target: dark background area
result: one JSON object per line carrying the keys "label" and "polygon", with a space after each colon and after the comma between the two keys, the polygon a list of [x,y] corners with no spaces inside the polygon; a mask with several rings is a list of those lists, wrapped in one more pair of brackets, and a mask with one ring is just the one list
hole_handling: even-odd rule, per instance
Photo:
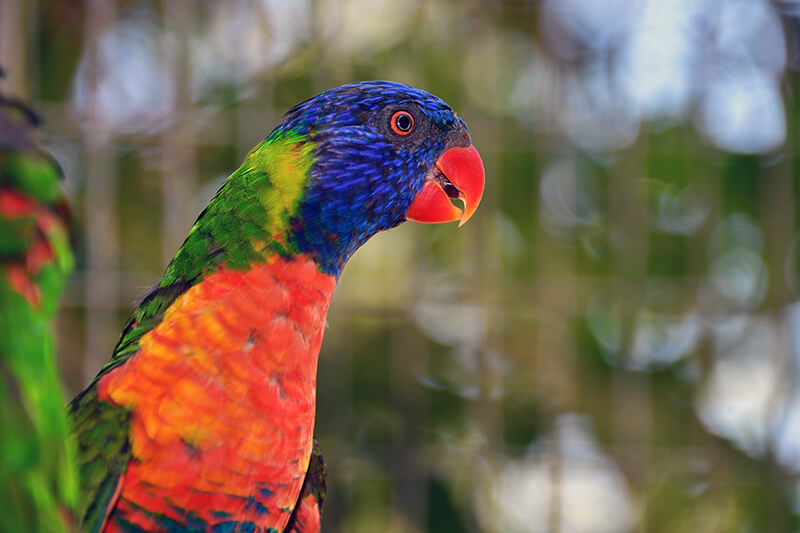
{"label": "dark background area", "polygon": [[486,167],[487,185],[482,207],[465,227],[406,224],[370,241],[348,264],[337,290],[320,359],[317,434],[329,466],[329,497],[323,524],[326,532],[780,532],[800,529],[800,307],[798,303],[798,208],[800,204],[798,69],[800,65],[800,2],[757,0],[624,0],[472,1],[374,0],[86,1],[0,0],[0,62],[8,72],[0,90],[32,102],[46,120],[43,142],[64,166],[78,233],[78,270],[65,295],[58,324],[61,370],[70,396],[80,390],[107,359],[135,298],[157,280],[202,207],[252,146],[269,132],[289,106],[333,86],[365,79],[392,79],[430,90],[452,104],[469,125]]}

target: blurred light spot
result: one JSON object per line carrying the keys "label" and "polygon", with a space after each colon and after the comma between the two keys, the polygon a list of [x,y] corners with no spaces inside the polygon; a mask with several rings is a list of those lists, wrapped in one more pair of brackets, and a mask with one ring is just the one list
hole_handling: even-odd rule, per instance
{"label": "blurred light spot", "polygon": [[631,354],[627,361],[629,367],[636,370],[644,370],[660,368],[671,364],[685,356],[696,346],[702,330],[699,316],[695,313],[691,313],[681,316],[671,316],[655,314],[647,309],[643,309],[637,314],[633,339]]}
{"label": "blurred light spot", "polygon": [[709,46],[697,49],[705,55],[702,59],[705,65],[704,75],[700,79],[700,111],[697,117],[699,126],[718,147],[738,153],[763,153],[775,150],[783,144],[786,134],[786,120],[779,85],[780,78],[786,63],[785,39],[781,23],[772,5],[764,0],[728,0],[723,2],[710,2],[705,4],[705,34],[710,40]]}
{"label": "blurred light spot", "polygon": [[545,229],[552,234],[564,238],[573,238],[575,227],[598,225],[603,218],[603,214],[598,207],[594,192],[585,173],[581,173],[575,162],[571,160],[562,160],[548,167],[543,174],[540,181],[540,193],[541,203],[540,220]]}
{"label": "blurred light spot", "polygon": [[208,18],[209,24],[205,31],[195,33],[190,49],[192,64],[193,91],[195,99],[203,98],[219,87],[232,84],[243,86],[261,74],[274,68],[291,55],[298,45],[311,39],[312,12],[310,2],[306,0],[287,2],[279,0],[235,0],[210,4],[211,13]]}
{"label": "blurred light spot", "polygon": [[765,0],[727,0],[722,2],[705,2],[706,18],[711,27],[710,33],[714,46],[708,50],[723,57],[716,56],[715,60],[754,66],[766,73],[779,74],[786,66],[786,49],[783,28],[780,20],[771,3]]}
{"label": "blurred light spot", "polygon": [[581,71],[564,75],[564,97],[557,117],[565,133],[579,146],[587,150],[604,152],[624,149],[634,142],[639,132],[640,118],[638,109],[627,96],[618,77],[604,62],[598,60],[588,63]]}
{"label": "blurred light spot", "polygon": [[[698,0],[648,1],[637,3],[621,0],[549,0],[544,4],[540,18],[541,30],[549,49],[568,61],[569,69],[541,68],[546,61],[539,61],[538,75],[523,70],[514,93],[516,101],[524,101],[522,86],[532,90],[549,84],[560,89],[550,92],[551,106],[532,106],[535,112],[560,122],[565,133],[579,146],[594,151],[615,151],[629,146],[638,135],[640,118],[680,118],[696,99],[698,103],[697,125],[717,147],[738,153],[763,153],[773,151],[783,144],[786,134],[786,121],[779,85],[787,61],[784,32],[774,6],[765,0],[729,0],[721,2],[705,2]],[[537,81],[543,78],[551,79],[547,84]]]}
{"label": "blurred light spot", "polygon": [[432,281],[422,293],[419,301],[410,313],[410,318],[426,337],[452,349],[434,354],[436,361],[428,361],[428,366],[416,371],[419,382],[431,388],[443,389],[467,398],[477,399],[483,388],[490,398],[500,398],[503,393],[503,378],[510,369],[510,363],[500,354],[484,347],[489,328],[489,310],[486,305],[470,301],[460,283],[440,279]]}
{"label": "blurred light spot", "polygon": [[692,74],[690,70],[695,52],[692,33],[699,4],[698,0],[673,0],[669,2],[658,0],[649,0],[644,3],[640,18],[631,25],[631,33],[621,51],[620,76],[627,92],[637,104],[647,118],[680,115],[685,109],[692,94]]}
{"label": "blurred light spot", "polygon": [[733,350],[739,343],[742,337],[744,337],[747,330],[751,325],[751,319],[750,315],[744,314],[733,314],[713,324],[711,335],[714,344],[714,348],[717,353],[721,353]]}
{"label": "blurred light spot", "polygon": [[751,309],[759,305],[764,299],[768,286],[768,271],[761,256],[747,249],[739,248],[734,248],[725,252],[712,263],[709,275],[711,286],[730,304],[739,310],[746,309]]}
{"label": "blurred light spot", "polygon": [[701,290],[701,297],[709,299],[716,307],[720,296],[725,306],[731,306],[737,311],[750,309],[760,304],[765,296],[769,281],[767,268],[761,256],[763,245],[762,231],[749,215],[741,213],[735,213],[726,217],[714,228],[708,241],[710,262],[709,274],[710,292]]}
{"label": "blurred light spot", "polygon": [[80,58],[73,82],[72,102],[82,125],[99,128],[109,134],[153,133],[165,126],[173,111],[176,99],[173,79],[162,59],[165,44],[176,46],[159,28],[157,16],[149,3],[138,3],[125,11],[119,21],[113,24],[100,35],[96,48],[88,47]]}
{"label": "blurred light spot", "polygon": [[742,213],[734,213],[725,217],[713,230],[709,240],[709,255],[712,259],[730,248],[744,248],[760,254],[763,248],[763,235],[759,226],[750,215]]}
{"label": "blurred light spot", "polygon": [[485,339],[488,327],[488,313],[484,305],[467,302],[456,285],[437,284],[427,288],[423,297],[415,307],[412,316],[417,326],[431,339],[446,346],[463,346],[475,348],[479,347]]}
{"label": "blurred light spot", "polygon": [[617,63],[608,60],[610,51],[624,42],[623,37],[638,10],[636,3],[628,0],[550,0],[543,6],[540,22],[541,29],[549,48],[562,57],[575,60],[573,69],[553,69],[550,73],[558,90],[553,92],[556,104],[549,112],[550,118],[558,122],[564,132],[577,145],[590,151],[615,151],[629,146],[639,133],[639,110],[624,90]]}
{"label": "blurred light spot", "polygon": [[708,81],[699,116],[700,125],[713,143],[723,149],[739,153],[763,153],[775,150],[783,144],[786,134],[786,126],[783,105],[777,80],[756,69],[743,67],[735,70],[727,69],[724,74]]}
{"label": "blurred light spot", "polygon": [[477,400],[483,391],[489,399],[500,399],[504,394],[504,380],[511,368],[509,361],[496,352],[489,350],[484,351],[462,347],[458,347],[443,354],[430,355],[430,358],[436,358],[435,362],[428,361],[428,368],[420,368],[415,372],[418,382],[425,386],[437,390],[445,390],[449,392],[471,400]]}
{"label": "blurred light spot", "polygon": [[710,204],[700,197],[697,187],[690,185],[680,190],[676,190],[670,187],[665,187],[656,193],[656,209],[652,219],[655,227],[666,233],[685,235],[692,235],[699,229],[706,220],[710,212]]}
{"label": "blurred light spot", "polygon": [[621,308],[619,304],[608,291],[601,290],[594,293],[589,299],[587,305],[586,316],[588,327],[603,350],[607,361],[611,364],[616,365],[623,346],[623,329]]}
{"label": "blurred light spot", "polygon": [[[581,52],[580,48],[605,49],[616,43],[623,35],[637,10],[637,3],[630,0],[549,0],[543,5],[540,23],[542,32],[553,50],[565,57],[573,57]],[[580,45],[576,50],[575,42]]]}
{"label": "blurred light spot", "polygon": [[334,2],[320,2],[314,6],[319,12],[315,15],[320,24],[323,38],[327,44],[330,58],[367,57],[381,50],[389,48],[402,38],[408,34],[419,13],[419,3],[415,0],[408,0],[401,2],[390,0],[341,0]]}
{"label": "blurred light spot", "polygon": [[795,391],[788,400],[783,411],[778,418],[775,431],[773,448],[776,456],[779,462],[796,473],[800,472],[800,392]]}
{"label": "blurred light spot", "polygon": [[788,364],[793,371],[785,374],[787,380],[786,384],[790,391],[782,412],[778,414],[774,438],[774,453],[781,463],[796,473],[800,473],[800,392],[797,385],[797,373],[800,368],[800,304],[796,303],[788,307],[785,314],[790,358]]}
{"label": "blurred light spot", "polygon": [[636,511],[625,480],[615,463],[597,444],[588,420],[576,414],[564,414],[557,419],[554,433],[535,444],[527,457],[520,460],[506,460],[495,481],[477,497],[487,502],[479,501],[476,508],[487,531],[508,533],[549,532],[553,524],[558,524],[558,530],[574,533],[611,533],[632,531],[636,520]]}
{"label": "blurred light spot", "polygon": [[697,416],[711,432],[730,439],[748,454],[761,458],[766,451],[771,437],[770,431],[775,417],[775,407],[781,405],[780,386],[786,357],[785,346],[775,325],[765,319],[747,319],[743,332],[741,318],[733,329],[723,325],[717,329],[714,350],[714,361],[704,388],[700,391],[696,404]]}

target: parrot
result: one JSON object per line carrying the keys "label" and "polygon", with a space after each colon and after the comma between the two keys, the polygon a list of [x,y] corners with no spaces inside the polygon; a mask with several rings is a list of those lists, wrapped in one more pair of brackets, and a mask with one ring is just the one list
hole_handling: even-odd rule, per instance
{"label": "parrot", "polygon": [[81,498],[77,511],[83,530],[91,532],[193,531],[230,532],[319,532],[325,493],[325,464],[314,437],[317,364],[331,298],[346,262],[371,236],[408,220],[424,223],[466,222],[476,210],[484,190],[484,167],[466,124],[444,100],[422,90],[391,81],[363,81],[330,89],[289,109],[280,122],[225,181],[197,219],[158,283],[141,297],[126,324],[109,361],[67,408],[77,449]]}
{"label": "parrot", "polygon": [[55,160],[40,149],[36,140],[36,132],[40,122],[38,116],[21,102],[0,94],[0,500],[4,509],[0,516],[0,531],[61,532],[73,530],[71,511],[78,501],[78,473],[68,435],[65,401],[58,374],[52,323],[60,295],[73,268],[68,205],[60,187],[62,172]]}

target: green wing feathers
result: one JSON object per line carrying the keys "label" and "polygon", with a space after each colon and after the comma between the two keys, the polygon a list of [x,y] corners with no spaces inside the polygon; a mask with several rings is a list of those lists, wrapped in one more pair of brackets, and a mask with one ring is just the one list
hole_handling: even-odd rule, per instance
{"label": "green wing feathers", "polygon": [[81,494],[76,513],[82,530],[91,533],[99,533],[116,498],[120,481],[130,460],[129,431],[130,424],[129,412],[125,409],[97,400],[96,382],[72,401],[69,407],[69,419],[72,433],[77,443],[77,461],[79,466]]}

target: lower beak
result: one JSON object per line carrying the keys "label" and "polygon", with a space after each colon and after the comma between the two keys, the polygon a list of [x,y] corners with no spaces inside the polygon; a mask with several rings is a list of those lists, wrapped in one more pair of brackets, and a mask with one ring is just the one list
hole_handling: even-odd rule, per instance
{"label": "lower beak", "polygon": [[[477,150],[473,146],[448,148],[440,157],[428,173],[422,189],[414,198],[405,215],[407,220],[423,223],[442,223],[460,220],[459,227],[466,223],[476,210],[482,197],[485,181],[483,163]],[[459,209],[452,201],[460,201],[463,207]]]}

